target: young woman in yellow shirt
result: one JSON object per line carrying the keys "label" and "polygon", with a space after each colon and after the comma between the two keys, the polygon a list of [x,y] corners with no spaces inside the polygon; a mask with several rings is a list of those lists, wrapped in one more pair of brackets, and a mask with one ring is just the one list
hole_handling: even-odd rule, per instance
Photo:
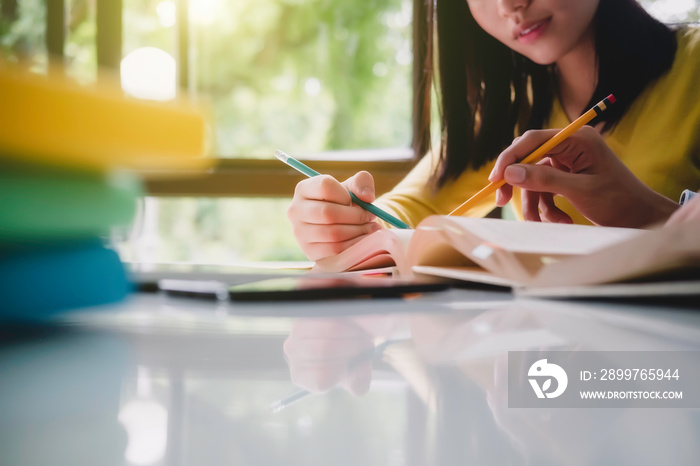
{"label": "young woman in yellow shirt", "polygon": [[[430,214],[447,214],[486,184],[499,154],[510,145],[514,137],[532,129],[563,127],[612,92],[618,101],[591,124],[607,146],[642,184],[665,197],[677,199],[683,189],[700,185],[700,88],[696,85],[700,70],[700,30],[686,27],[673,30],[651,17],[633,0],[440,0],[417,3],[425,11],[415,19],[414,59],[420,64],[414,77],[414,149],[425,156],[394,190],[377,199],[376,204],[413,226]],[[297,241],[311,261],[338,253],[372,232],[383,227],[371,215],[350,202],[348,188],[365,201],[374,201],[374,186],[370,173],[361,172],[341,183],[326,175],[299,182],[288,213]],[[517,189],[511,201],[517,216],[535,220],[587,222],[586,218],[566,199],[549,192],[527,191],[523,197]],[[433,77],[439,77],[441,120],[441,142],[431,150],[430,135],[430,91]],[[485,216],[497,202],[492,195],[468,213],[473,216]],[[638,218],[626,226],[644,226],[657,218]],[[438,60],[432,58],[434,27]],[[629,191],[629,198],[650,199]],[[656,211],[660,203],[645,210]]]}

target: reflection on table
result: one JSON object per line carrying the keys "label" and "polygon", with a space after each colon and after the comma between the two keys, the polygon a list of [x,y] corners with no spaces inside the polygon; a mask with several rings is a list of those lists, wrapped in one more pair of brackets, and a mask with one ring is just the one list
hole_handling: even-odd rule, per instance
{"label": "reflection on table", "polygon": [[[700,413],[694,409],[515,409],[507,407],[507,350],[639,351],[698,350],[700,346],[700,313],[683,307],[513,299],[509,294],[486,291],[454,290],[444,293],[408,299],[300,303],[285,305],[239,305],[139,293],[123,305],[71,314],[50,326],[7,327],[0,332],[0,465],[66,464],[167,465],[212,464],[291,465],[634,464],[699,464]],[[275,411],[272,404],[302,394]]]}

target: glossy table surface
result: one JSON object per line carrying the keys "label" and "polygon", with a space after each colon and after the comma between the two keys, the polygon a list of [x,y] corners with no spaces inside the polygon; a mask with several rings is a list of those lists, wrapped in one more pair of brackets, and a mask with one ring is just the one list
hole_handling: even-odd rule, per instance
{"label": "glossy table surface", "polygon": [[330,301],[246,305],[173,297],[155,293],[137,293],[121,305],[70,313],[51,325],[3,326],[0,332],[0,465],[414,465],[585,465],[700,464],[700,409],[522,409],[508,408],[505,367],[508,350],[640,351],[700,350],[700,306],[629,303],[577,302],[515,299],[509,293],[481,290],[451,290],[409,299]]}

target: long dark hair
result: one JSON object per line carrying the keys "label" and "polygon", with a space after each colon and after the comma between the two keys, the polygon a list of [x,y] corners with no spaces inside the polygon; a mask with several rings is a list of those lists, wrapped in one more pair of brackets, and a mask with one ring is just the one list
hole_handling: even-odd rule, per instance
{"label": "long dark hair", "polygon": [[[494,158],[511,143],[516,131],[542,128],[548,118],[557,92],[553,65],[539,65],[510,49],[483,31],[473,18],[465,0],[414,0],[414,84],[413,149],[420,157],[431,149],[430,127],[431,87],[434,79],[439,79],[439,104],[441,119],[441,145],[440,163],[432,178],[437,188],[456,178],[467,169],[478,169]],[[613,92],[618,102],[591,124],[603,122],[605,131],[612,129],[647,86],[671,68],[677,47],[675,33],[669,27],[653,18],[634,0],[600,0],[594,20],[595,47],[598,69],[598,83],[590,102],[580,111],[585,111]]]}

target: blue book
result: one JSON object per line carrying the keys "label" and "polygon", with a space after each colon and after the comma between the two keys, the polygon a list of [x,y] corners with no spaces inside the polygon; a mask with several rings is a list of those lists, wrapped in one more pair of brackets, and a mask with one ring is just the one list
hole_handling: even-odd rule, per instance
{"label": "blue book", "polygon": [[124,298],[130,290],[131,286],[128,281],[125,269],[116,252],[104,247],[98,239],[62,243],[44,244],[17,243],[0,245],[0,320],[41,320],[67,310],[116,302]]}

